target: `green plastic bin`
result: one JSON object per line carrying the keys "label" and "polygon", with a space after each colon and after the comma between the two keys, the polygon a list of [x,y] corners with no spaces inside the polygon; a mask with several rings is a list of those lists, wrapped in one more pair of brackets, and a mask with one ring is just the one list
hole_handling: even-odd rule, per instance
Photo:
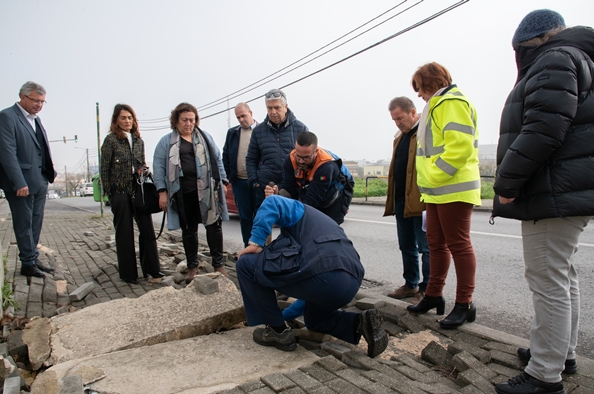
{"label": "green plastic bin", "polygon": [[[100,176],[101,175],[97,174],[92,177],[93,189],[93,197],[95,202],[100,202]],[[108,202],[108,197],[105,193],[104,196],[103,200],[104,202]]]}

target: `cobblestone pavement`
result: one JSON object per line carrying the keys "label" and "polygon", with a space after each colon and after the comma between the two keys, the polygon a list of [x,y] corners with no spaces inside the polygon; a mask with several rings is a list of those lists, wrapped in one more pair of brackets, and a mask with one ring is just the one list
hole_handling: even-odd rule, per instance
{"label": "cobblestone pavement", "polygon": [[[268,375],[223,392],[227,394],[304,393],[400,393],[404,394],[479,393],[495,393],[494,385],[520,373],[523,366],[516,354],[517,346],[526,346],[528,342],[524,339],[475,324],[466,324],[459,329],[450,331],[440,329],[435,315],[414,316],[405,312],[406,303],[373,293],[373,281],[367,281],[347,309],[357,311],[373,308],[379,309],[384,317],[384,329],[391,335],[388,349],[374,360],[366,356],[364,343],[359,347],[302,329],[303,322],[298,320],[295,327],[301,345],[319,355],[320,359],[311,365],[292,371]],[[138,286],[121,281],[118,274],[111,215],[102,218],[86,213],[66,214],[46,213],[40,243],[41,261],[56,268],[55,273],[44,278],[27,278],[19,274],[20,265],[10,215],[5,201],[0,201],[0,238],[3,254],[7,254],[7,271],[6,280],[12,283],[19,308],[14,312],[17,317],[52,316],[123,297],[134,298],[165,285],[179,286],[171,278],[156,284],[142,278]],[[159,242],[162,271],[179,280],[183,275],[175,271],[175,259],[182,258],[181,237],[179,232],[165,232]],[[578,357],[579,372],[574,375],[563,375],[567,393],[581,394],[594,392],[594,361]],[[92,291],[80,301],[71,301],[68,295],[89,281],[95,285]],[[231,254],[226,260],[226,269],[237,286],[234,266],[235,256]],[[204,270],[212,270],[207,253],[202,253],[202,266]]]}

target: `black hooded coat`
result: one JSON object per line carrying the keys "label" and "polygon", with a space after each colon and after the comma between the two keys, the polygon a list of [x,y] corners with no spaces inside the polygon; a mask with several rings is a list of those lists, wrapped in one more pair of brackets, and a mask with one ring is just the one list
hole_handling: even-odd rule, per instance
{"label": "black hooded coat", "polygon": [[[502,113],[497,154],[497,172],[494,186],[495,194],[493,215],[522,220],[535,220],[547,218],[594,215],[594,62],[594,29],[587,27],[575,27],[564,30],[539,47],[516,47],[516,58],[518,69],[518,77],[515,85],[508,97]],[[516,199],[510,204],[500,204],[498,196]]]}

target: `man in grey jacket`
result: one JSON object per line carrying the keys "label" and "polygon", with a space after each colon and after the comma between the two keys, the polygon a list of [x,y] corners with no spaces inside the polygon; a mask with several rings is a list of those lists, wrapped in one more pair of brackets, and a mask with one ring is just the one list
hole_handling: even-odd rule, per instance
{"label": "man in grey jacket", "polygon": [[0,186],[4,191],[11,210],[13,226],[18,247],[21,264],[21,274],[26,276],[45,277],[44,272],[53,272],[54,268],[43,265],[38,259],[39,253],[37,247],[42,226],[48,183],[53,183],[56,175],[53,165],[46,132],[38,115],[45,103],[46,90],[39,84],[29,81],[22,86],[19,93],[20,101],[14,105],[0,112]]}

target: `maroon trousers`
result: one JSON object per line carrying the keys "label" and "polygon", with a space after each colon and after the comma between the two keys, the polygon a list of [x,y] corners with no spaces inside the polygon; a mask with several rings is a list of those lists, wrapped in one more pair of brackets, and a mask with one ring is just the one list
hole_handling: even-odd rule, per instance
{"label": "maroon trousers", "polygon": [[430,277],[426,292],[427,296],[437,297],[442,295],[450,265],[451,257],[453,257],[457,279],[456,298],[455,303],[468,303],[472,301],[472,297],[475,287],[476,259],[470,236],[471,217],[474,205],[461,202],[443,204],[426,204],[427,238],[430,254]]}

